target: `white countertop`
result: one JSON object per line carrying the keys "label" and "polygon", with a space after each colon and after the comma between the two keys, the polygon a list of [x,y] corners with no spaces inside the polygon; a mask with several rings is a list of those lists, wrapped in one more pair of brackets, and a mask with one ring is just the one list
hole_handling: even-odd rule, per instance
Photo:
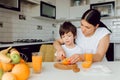
{"label": "white countertop", "polygon": [[111,42],[109,43],[120,43],[120,40],[113,39],[109,41]]}
{"label": "white countertop", "polygon": [[7,44],[0,44],[0,48],[3,47],[15,46],[19,46],[30,45],[43,44],[49,43],[53,43],[53,41],[46,41],[44,42],[40,42],[28,43],[19,43]]}
{"label": "white countertop", "polygon": [[[42,72],[40,74],[36,74],[32,72],[32,68],[31,71],[31,75],[28,80],[120,80],[120,68],[119,70],[120,66],[120,62],[104,62],[96,63],[92,64],[92,67],[90,69],[86,70],[81,67],[81,63],[78,63],[79,67],[80,67],[81,71],[76,73],[71,70],[61,70],[54,68],[54,62],[43,62]],[[106,67],[108,70],[109,71],[104,70]]]}

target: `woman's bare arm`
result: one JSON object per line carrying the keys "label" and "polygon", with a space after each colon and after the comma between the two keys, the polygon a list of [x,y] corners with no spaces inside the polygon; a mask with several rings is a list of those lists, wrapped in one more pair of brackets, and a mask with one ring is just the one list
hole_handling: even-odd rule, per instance
{"label": "woman's bare arm", "polygon": [[[98,46],[97,53],[95,54],[93,54],[93,62],[97,62],[102,61],[102,60],[106,53],[109,46],[110,40],[110,36],[108,35],[104,36],[100,41]],[[70,57],[71,63],[75,63],[79,61],[85,61],[84,54],[76,54]]]}
{"label": "woman's bare arm", "polygon": [[106,53],[108,49],[110,41],[110,35],[109,34],[105,36],[100,40],[96,54],[93,55],[93,61],[96,62],[102,61],[102,60]]}

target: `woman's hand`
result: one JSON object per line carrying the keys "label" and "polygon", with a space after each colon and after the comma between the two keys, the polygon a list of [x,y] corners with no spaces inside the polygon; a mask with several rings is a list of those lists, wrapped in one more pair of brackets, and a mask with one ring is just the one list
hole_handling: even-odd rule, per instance
{"label": "woman's hand", "polygon": [[73,55],[69,58],[71,62],[71,64],[72,64],[76,63],[80,61],[84,61],[84,54],[75,54]]}

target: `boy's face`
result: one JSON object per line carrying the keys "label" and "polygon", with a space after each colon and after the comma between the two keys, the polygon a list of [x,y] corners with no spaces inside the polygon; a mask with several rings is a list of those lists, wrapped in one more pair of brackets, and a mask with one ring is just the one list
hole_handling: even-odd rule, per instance
{"label": "boy's face", "polygon": [[61,37],[65,44],[65,45],[69,45],[74,44],[74,40],[75,38],[73,34],[71,33],[73,32],[69,32],[67,33],[66,33],[63,35]]}

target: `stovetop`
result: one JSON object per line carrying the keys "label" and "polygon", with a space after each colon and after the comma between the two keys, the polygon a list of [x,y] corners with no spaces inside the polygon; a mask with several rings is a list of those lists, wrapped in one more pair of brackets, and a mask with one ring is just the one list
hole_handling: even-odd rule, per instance
{"label": "stovetop", "polygon": [[43,40],[41,39],[18,39],[17,41],[13,41],[15,42],[26,43],[39,42],[43,42]]}
{"label": "stovetop", "polygon": [[21,43],[30,43],[41,42],[45,42],[41,39],[17,39],[16,41],[6,42],[0,42],[2,44],[8,44]]}

